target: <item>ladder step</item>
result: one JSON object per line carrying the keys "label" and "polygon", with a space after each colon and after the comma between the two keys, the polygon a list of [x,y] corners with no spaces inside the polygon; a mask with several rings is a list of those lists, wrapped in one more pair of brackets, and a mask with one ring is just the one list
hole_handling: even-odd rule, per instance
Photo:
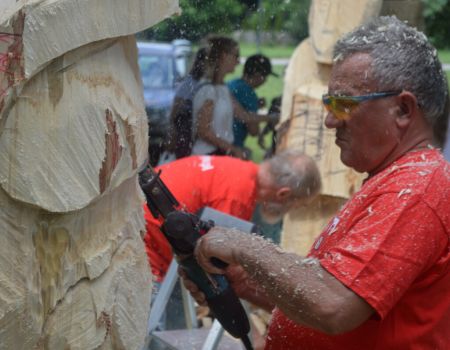
{"label": "ladder step", "polygon": [[[166,345],[172,350],[201,350],[204,343],[208,336],[210,329],[206,328],[200,328],[196,329],[188,329],[164,331],[152,331],[152,337],[156,338]],[[242,350],[243,346],[240,340],[236,339],[225,333],[224,333],[216,349],[219,350]]]}

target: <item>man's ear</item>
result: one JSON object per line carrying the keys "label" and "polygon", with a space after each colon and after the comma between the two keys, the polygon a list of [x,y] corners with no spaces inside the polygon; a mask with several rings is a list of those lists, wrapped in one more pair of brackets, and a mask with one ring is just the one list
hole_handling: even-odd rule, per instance
{"label": "man's ear", "polygon": [[277,199],[282,200],[288,199],[291,195],[292,191],[289,187],[283,187],[279,189],[278,189],[276,193],[276,195]]}
{"label": "man's ear", "polygon": [[399,94],[398,98],[399,102],[396,119],[397,126],[400,128],[404,128],[408,127],[416,113],[417,113],[418,105],[417,99],[415,95],[408,91],[404,91]]}

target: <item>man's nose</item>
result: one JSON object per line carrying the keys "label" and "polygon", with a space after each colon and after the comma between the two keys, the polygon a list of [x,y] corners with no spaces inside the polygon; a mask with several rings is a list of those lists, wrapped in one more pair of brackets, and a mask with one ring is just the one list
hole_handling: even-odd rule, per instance
{"label": "man's nose", "polygon": [[342,120],[337,119],[333,113],[329,112],[327,112],[327,115],[325,121],[325,126],[330,129],[334,129],[339,127],[343,125],[344,121]]}

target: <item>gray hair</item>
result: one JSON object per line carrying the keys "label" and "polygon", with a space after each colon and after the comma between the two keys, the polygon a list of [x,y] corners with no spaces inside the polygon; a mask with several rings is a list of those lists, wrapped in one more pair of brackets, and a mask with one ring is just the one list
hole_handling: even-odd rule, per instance
{"label": "gray hair", "polygon": [[279,153],[267,160],[272,180],[277,187],[287,187],[291,189],[294,198],[306,198],[313,197],[319,193],[321,186],[321,182],[320,173],[314,160],[310,157],[302,153],[291,150],[286,150]]}
{"label": "gray hair", "polygon": [[378,82],[380,91],[400,91],[405,90],[414,94],[418,100],[418,104],[427,119],[432,125],[440,118],[443,113],[448,95],[447,81],[440,62],[437,56],[437,50],[429,43],[425,34],[409,26],[394,16],[386,16],[376,18],[370,22],[357,28],[340,39],[336,44],[334,50],[334,61],[340,61],[355,53],[368,53],[373,60],[371,65],[373,76]]}

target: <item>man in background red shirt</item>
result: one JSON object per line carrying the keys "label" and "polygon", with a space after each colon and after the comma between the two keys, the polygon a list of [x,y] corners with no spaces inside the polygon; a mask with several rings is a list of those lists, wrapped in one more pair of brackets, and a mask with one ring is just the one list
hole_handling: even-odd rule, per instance
{"label": "man in background red shirt", "polygon": [[[226,156],[194,156],[183,158],[161,166],[154,170],[161,171],[161,179],[177,200],[188,212],[195,213],[202,208],[207,206],[245,220],[251,219],[256,203],[260,204],[260,213],[266,222],[278,222],[290,208],[304,204],[311,199],[320,191],[320,175],[314,161],[309,156],[289,151],[284,151],[259,165],[252,162]],[[149,261],[155,280],[153,298],[155,296],[172,260],[172,252],[171,247],[159,228],[162,222],[154,218],[145,203],[144,207],[147,233],[144,238]],[[168,302],[165,313],[160,321],[159,330],[178,329],[185,327],[180,288],[176,285]]]}
{"label": "man in background red shirt", "polygon": [[[285,151],[265,161],[261,165],[231,157],[223,156],[194,156],[183,158],[161,166],[154,170],[161,171],[161,179],[179,202],[188,212],[195,213],[202,208],[207,206],[245,220],[251,219],[256,203],[261,203],[261,213],[267,222],[278,221],[291,207],[300,205],[315,196],[320,188],[320,175],[314,162],[309,156],[289,151]],[[159,229],[161,222],[153,217],[145,204],[144,206],[147,232],[144,238],[147,252],[152,270],[157,282],[161,282],[167,270],[172,258],[172,252],[169,244]]]}

